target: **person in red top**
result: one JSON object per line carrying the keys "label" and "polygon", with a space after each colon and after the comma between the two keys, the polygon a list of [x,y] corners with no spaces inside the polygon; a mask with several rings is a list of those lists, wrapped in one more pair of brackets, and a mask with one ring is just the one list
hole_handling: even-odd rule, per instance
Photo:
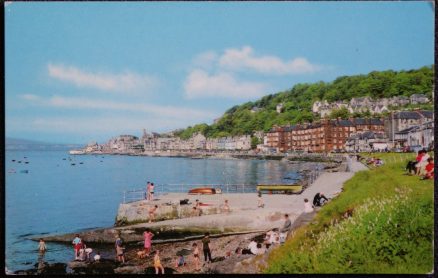
{"label": "person in red top", "polygon": [[420,163],[424,154],[422,150],[421,150],[417,152],[419,153],[418,154],[416,158],[415,173],[417,175],[419,175],[420,169]]}
{"label": "person in red top", "polygon": [[425,177],[424,175],[424,179],[433,179],[434,177],[434,163],[433,158],[430,158],[426,161],[428,161],[428,163],[425,168],[426,172]]}

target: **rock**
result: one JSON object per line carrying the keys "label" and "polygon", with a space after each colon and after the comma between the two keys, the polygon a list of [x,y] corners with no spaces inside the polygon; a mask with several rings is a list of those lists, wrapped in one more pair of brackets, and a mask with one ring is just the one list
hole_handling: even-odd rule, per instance
{"label": "rock", "polygon": [[124,267],[119,267],[115,269],[114,268],[114,273],[119,274],[143,274],[145,273],[145,269],[143,267],[139,266],[122,266]]}
{"label": "rock", "polygon": [[68,263],[68,267],[72,269],[74,274],[112,274],[114,273],[114,269],[118,267],[121,263],[110,260],[105,259],[98,262],[90,262],[90,263],[74,261]]}

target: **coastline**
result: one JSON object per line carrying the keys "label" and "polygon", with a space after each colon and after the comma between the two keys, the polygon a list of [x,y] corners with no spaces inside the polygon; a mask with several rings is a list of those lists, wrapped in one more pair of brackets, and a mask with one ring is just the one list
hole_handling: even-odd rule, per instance
{"label": "coastline", "polygon": [[[195,227],[199,228],[198,234],[194,235],[171,239],[163,240],[157,238],[153,241],[153,245],[157,248],[163,248],[159,246],[170,246],[169,249],[174,250],[179,246],[185,246],[189,242],[195,241],[199,240],[199,236],[206,230],[205,227],[208,226],[213,233],[214,241],[222,242],[231,238],[235,241],[246,245],[245,234],[255,234],[259,236],[268,230],[282,225],[282,218],[283,213],[288,212],[291,216],[292,221],[296,226],[296,221],[302,212],[302,198],[310,198],[317,192],[323,191],[330,198],[337,196],[342,190],[342,184],[353,176],[355,171],[365,170],[363,165],[357,165],[353,164],[350,168],[351,172],[324,173],[300,195],[267,195],[265,200],[266,208],[262,210],[258,210],[253,208],[256,199],[250,200],[251,204],[237,209],[228,215],[208,215],[197,217],[162,221],[150,224],[145,223],[120,227],[115,227],[86,231],[79,233],[90,246],[98,245],[104,242],[113,244],[116,234],[120,232],[128,247],[128,260],[133,260],[132,264],[137,264],[135,267],[132,265],[125,270],[133,271],[125,273],[143,273],[144,268],[139,267],[138,263],[135,259],[135,252],[141,250],[142,240],[141,235],[145,228],[147,227],[156,232],[163,231],[175,232],[176,227],[189,230]],[[60,235],[63,239],[50,236],[45,237],[48,242],[52,241],[70,243],[72,234]],[[97,237],[93,240],[90,236],[100,230],[105,239]],[[242,199],[242,197],[235,194],[226,194],[229,195],[237,195],[234,197]],[[247,195],[256,197],[256,194],[246,193]],[[241,221],[244,219],[249,219],[252,221]],[[234,264],[239,260],[233,260]],[[236,226],[237,222],[241,227]],[[248,201],[248,197],[243,200]],[[247,228],[252,226],[252,230]],[[207,269],[206,272],[211,271]]]}

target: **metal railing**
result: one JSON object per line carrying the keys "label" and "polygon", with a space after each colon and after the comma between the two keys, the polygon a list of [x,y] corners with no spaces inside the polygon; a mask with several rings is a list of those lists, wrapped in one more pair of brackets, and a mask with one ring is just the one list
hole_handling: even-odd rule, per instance
{"label": "metal railing", "polygon": [[[167,193],[188,193],[190,189],[198,187],[209,187],[217,189],[220,189],[222,193],[257,193],[257,184],[156,184],[154,190],[154,199],[161,196],[165,195]],[[139,189],[129,190],[123,191],[123,203],[128,203],[147,199],[146,198],[146,189]],[[318,178],[322,171],[313,171],[308,174],[306,178],[310,185]]]}

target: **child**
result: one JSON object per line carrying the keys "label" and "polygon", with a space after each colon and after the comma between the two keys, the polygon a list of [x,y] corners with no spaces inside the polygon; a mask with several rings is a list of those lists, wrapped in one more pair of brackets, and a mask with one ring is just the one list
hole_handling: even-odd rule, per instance
{"label": "child", "polygon": [[125,263],[125,259],[124,250],[125,248],[120,245],[117,245],[116,248],[117,258],[119,262]]}
{"label": "child", "polygon": [[224,204],[222,208],[222,211],[228,213],[230,212],[230,208],[228,202],[228,200],[226,200],[225,199]]}
{"label": "child", "polygon": [[153,205],[153,207],[149,209],[149,223],[152,223],[153,220],[155,220],[155,213],[158,207],[156,204],[154,207]]}
{"label": "child", "polygon": [[175,268],[179,268],[177,267],[182,266],[186,265],[184,257],[184,255],[183,257],[182,255],[178,257],[175,262]]}
{"label": "child", "polygon": [[259,193],[258,196],[258,208],[264,208],[264,204],[261,193]]}
{"label": "child", "polygon": [[200,262],[199,251],[198,247],[196,243],[192,243],[194,244],[192,246],[194,250],[193,251],[194,260],[195,266],[195,271],[200,271]]}
{"label": "child", "polygon": [[159,255],[159,250],[156,250],[156,253],[154,257],[154,265],[156,273],[156,274],[160,274],[159,273],[160,268],[163,275],[164,273],[164,269],[162,265],[161,264],[160,258]]}

